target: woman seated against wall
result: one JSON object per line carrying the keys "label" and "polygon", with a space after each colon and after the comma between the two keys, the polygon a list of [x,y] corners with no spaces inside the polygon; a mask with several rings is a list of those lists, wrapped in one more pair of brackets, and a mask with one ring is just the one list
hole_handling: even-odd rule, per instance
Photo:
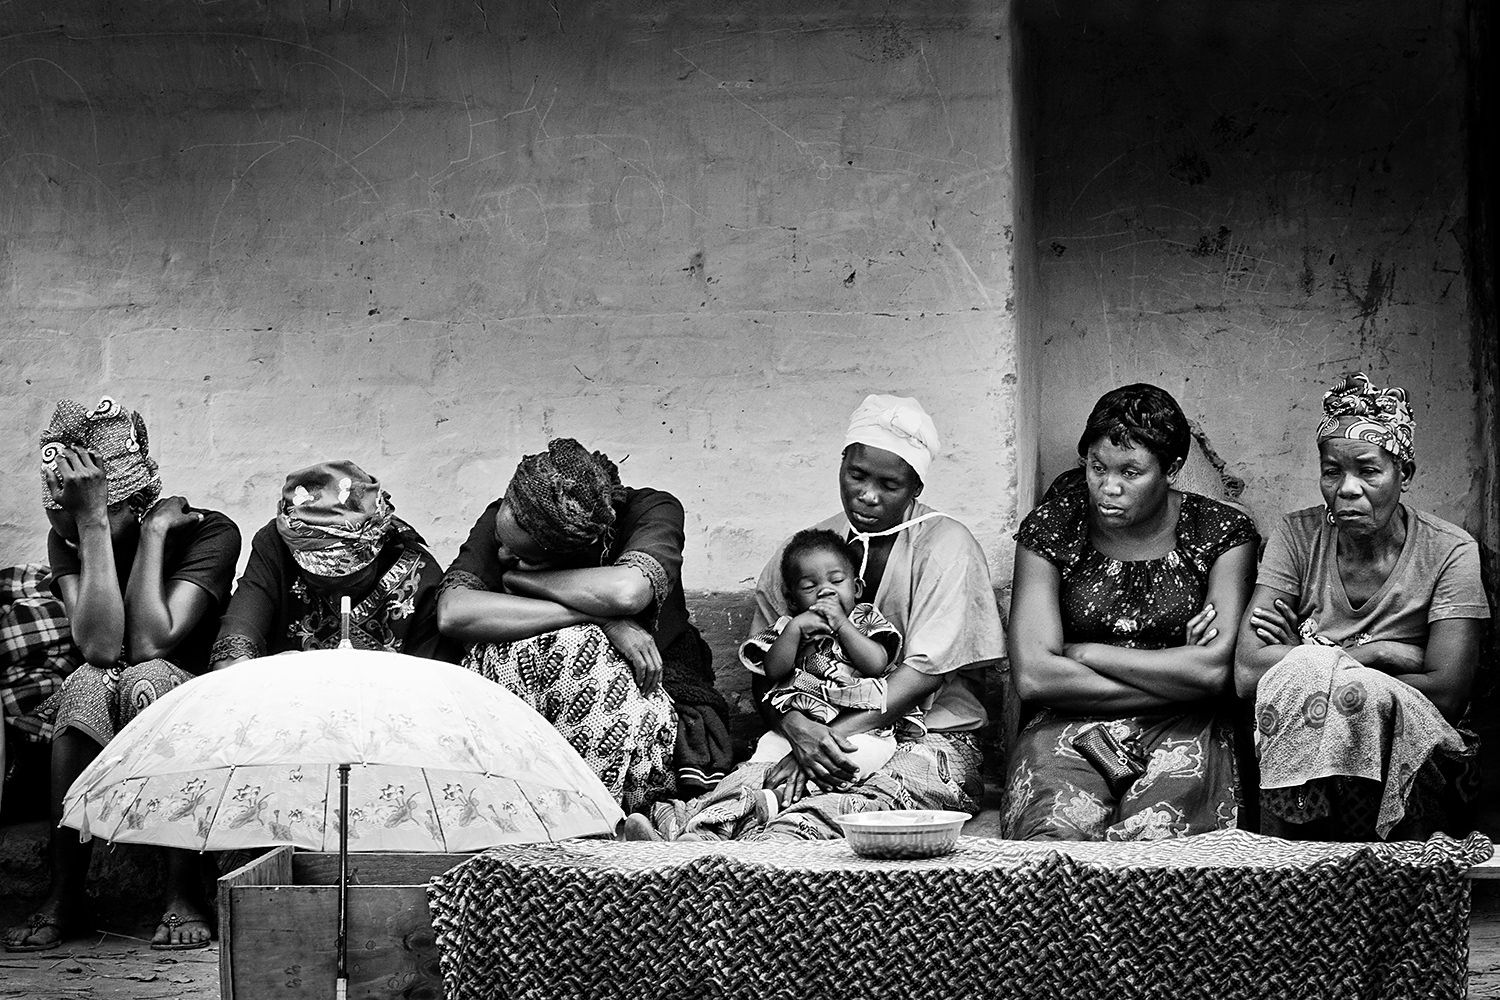
{"label": "woman seated against wall", "polygon": [[[191,507],[182,496],[162,497],[162,482],[141,416],[106,396],[91,410],[72,400],[60,401],[42,438],[43,501],[51,527],[47,540],[53,592],[63,603],[72,638],[84,660],[37,712],[52,723],[49,856],[51,881],[47,896],[25,921],[4,933],[5,951],[28,952],[56,948],[69,934],[87,928],[85,886],[92,842],[81,842],[76,831],[59,827],[66,790],[126,724],[154,701],[205,670],[219,614],[227,598],[240,548],[240,531],[224,513]],[[164,909],[150,946],[156,950],[204,948],[210,941],[212,910],[201,890],[197,857],[187,850],[165,850]]]}
{"label": "woman seated against wall", "polygon": [[347,597],[350,603],[349,640],[355,648],[381,650],[457,662],[459,651],[456,644],[444,641],[437,630],[436,597],[442,570],[416,531],[396,514],[391,498],[376,479],[350,460],[319,463],[287,475],[275,517],[255,533],[249,559],[220,625],[211,660],[215,669],[282,652],[334,648],[344,636],[340,601]]}
{"label": "woman seated against wall", "polygon": [[1250,518],[1223,503],[1172,488],[1190,445],[1190,425],[1173,397],[1153,385],[1133,384],[1110,391],[1096,403],[1078,443],[1083,477],[1059,481],[1017,532],[1009,649],[1014,683],[1029,715],[1010,757],[1002,832],[1011,839],[1152,839],[1193,834],[1237,825],[1238,793],[1230,700],[1234,629],[1248,597],[1258,538]]}
{"label": "woman seated against wall", "polygon": [[[831,720],[810,705],[781,704],[763,673],[754,678],[755,697],[769,728],[784,738],[791,751],[774,764],[743,764],[775,800],[740,778],[690,803],[664,803],[627,823],[625,835],[634,839],[674,839],[686,828],[715,838],[776,839],[830,839],[844,836],[837,817],[852,812],[919,808],[976,811],[983,786],[980,731],[988,720],[980,698],[983,671],[1003,654],[1003,633],[984,552],[963,523],[918,501],[941,444],[933,421],[915,398],[872,394],[852,413],[838,471],[843,510],[813,526],[847,540],[858,555],[857,575],[862,593],[901,638],[899,654],[883,677],[884,708],[848,707]],[[792,611],[783,567],[787,540],[766,563],[757,580],[752,643]],[[856,737],[896,727],[920,708],[925,734],[915,734],[905,725],[885,763],[869,772],[860,771]]]}
{"label": "woman seated against wall", "polygon": [[689,620],[681,579],[685,512],[676,497],[656,489],[623,487],[616,466],[601,452],[591,452],[572,439],[554,439],[544,452],[523,457],[504,495],[484,509],[445,575],[438,607],[440,630],[469,648],[463,665],[505,685],[549,720],[594,769],[627,812],[657,798],[710,789],[732,764],[725,701],[714,689],[710,650]]}
{"label": "woman seated against wall", "polygon": [[1401,502],[1415,472],[1414,423],[1403,388],[1377,389],[1363,373],[1352,373],[1326,392],[1317,433],[1323,504],[1287,514],[1267,545],[1250,605],[1241,626],[1234,673],[1241,696],[1255,699],[1263,831],[1285,836],[1345,840],[1424,837],[1452,822],[1476,748],[1475,737],[1458,726],[1468,706],[1488,605],[1481,585],[1478,545],[1463,529]]}

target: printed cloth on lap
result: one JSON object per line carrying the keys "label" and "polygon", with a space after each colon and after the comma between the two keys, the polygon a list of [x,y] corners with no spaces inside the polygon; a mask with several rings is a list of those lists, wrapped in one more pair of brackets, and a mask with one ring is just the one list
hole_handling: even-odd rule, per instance
{"label": "printed cloth on lap", "polygon": [[1367,779],[1384,785],[1375,830],[1383,839],[1402,817],[1418,773],[1438,754],[1457,758],[1472,752],[1463,739],[1421,692],[1380,671],[1362,666],[1337,647],[1304,644],[1293,649],[1261,678],[1256,697],[1256,734],[1262,789],[1292,788],[1339,776]]}

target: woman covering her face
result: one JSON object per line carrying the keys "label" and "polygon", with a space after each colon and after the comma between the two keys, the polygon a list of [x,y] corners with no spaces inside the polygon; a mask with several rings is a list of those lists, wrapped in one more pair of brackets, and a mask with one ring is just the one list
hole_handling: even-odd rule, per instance
{"label": "woman covering her face", "polygon": [[732,764],[725,701],[714,689],[709,649],[689,620],[681,580],[685,512],[676,497],[659,490],[622,486],[616,466],[601,452],[591,452],[572,439],[554,439],[544,452],[523,457],[505,493],[483,511],[444,577],[437,613],[442,634],[469,647],[464,665],[505,686],[547,718],[594,769],[627,812],[656,798],[711,789]]}
{"label": "woman covering her face", "polygon": [[1238,799],[1229,694],[1236,623],[1248,597],[1258,535],[1248,516],[1222,503],[1172,488],[1191,445],[1188,422],[1174,399],[1156,386],[1133,384],[1111,391],[1097,402],[1078,444],[1084,475],[1067,485],[1056,484],[1017,532],[1009,654],[1016,688],[1030,716],[1010,757],[1002,835],[1012,839],[1125,840],[1180,836],[1236,826]]}
{"label": "woman covering her face", "polygon": [[1285,836],[1324,839],[1424,838],[1448,824],[1462,790],[1457,778],[1472,759],[1477,741],[1456,726],[1467,710],[1488,604],[1481,584],[1477,543],[1464,530],[1401,501],[1415,471],[1414,422],[1403,388],[1376,388],[1364,373],[1351,373],[1327,391],[1316,434],[1323,504],[1287,514],[1268,542],[1249,609],[1241,624],[1235,671],[1239,694],[1255,700],[1263,830]]}
{"label": "woman covering her face", "polygon": [[[51,878],[48,895],[24,922],[8,929],[2,937],[6,951],[27,952],[55,948],[71,934],[88,927],[85,888],[91,845],[58,825],[67,788],[131,719],[160,697],[206,670],[219,615],[227,600],[240,547],[240,533],[232,520],[220,512],[192,507],[183,496],[165,496],[142,416],[107,396],[91,409],[71,400],[61,400],[41,437],[43,501],[51,527],[47,538],[52,589],[66,610],[70,634],[84,661],[38,711],[52,721],[50,810],[54,826],[49,843]],[[211,941],[212,908],[201,895],[196,857],[186,850],[165,849],[164,909],[150,946],[157,950],[203,948]]]}

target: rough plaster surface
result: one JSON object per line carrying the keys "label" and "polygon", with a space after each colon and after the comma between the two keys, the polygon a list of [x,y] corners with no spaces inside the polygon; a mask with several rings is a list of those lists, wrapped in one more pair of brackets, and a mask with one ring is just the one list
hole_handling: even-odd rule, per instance
{"label": "rough plaster surface", "polygon": [[687,583],[712,590],[742,588],[784,533],[836,508],[835,467],[847,413],[871,390],[915,394],[928,404],[949,446],[924,497],[969,523],[1006,577],[1015,505],[1015,348],[1009,238],[1012,203],[1008,7],[974,2],[699,4],[651,3],[171,3],[107,8],[75,1],[0,8],[0,385],[0,462],[13,478],[0,498],[0,557],[12,562],[43,555],[34,440],[59,396],[112,393],[145,413],[169,489],[234,516],[248,535],[269,516],[286,471],[325,457],[350,456],[386,481],[398,507],[448,560],[482,507],[501,491],[518,457],[554,435],[572,435],[614,456],[627,482],[673,490],[688,508]]}
{"label": "rough plaster surface", "polygon": [[1319,502],[1312,438],[1324,387],[1345,370],[1365,369],[1377,382],[1405,385],[1413,396],[1419,456],[1413,502],[1458,523],[1468,516],[1476,443],[1475,398],[1462,252],[1466,206],[1459,4],[1257,2],[1233,7],[1188,2],[1056,4],[1030,4],[1027,17],[1042,42],[1037,182],[1042,309],[1041,470],[1045,480],[1074,461],[1077,436],[1096,397],[1116,385],[1142,379],[1173,391],[1247,487],[1244,498],[1266,528],[1281,511]]}

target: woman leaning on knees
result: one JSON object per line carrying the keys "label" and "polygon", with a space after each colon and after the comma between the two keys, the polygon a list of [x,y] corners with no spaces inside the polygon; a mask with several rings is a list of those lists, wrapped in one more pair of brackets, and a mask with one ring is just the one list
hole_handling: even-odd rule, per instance
{"label": "woman leaning on knees", "polygon": [[444,577],[437,613],[442,634],[469,647],[462,664],[511,689],[554,724],[628,811],[660,797],[712,788],[731,763],[726,704],[714,689],[710,650],[689,620],[681,580],[685,512],[676,497],[656,489],[623,487],[616,466],[602,453],[589,451],[573,439],[554,439],[544,452],[523,457],[504,494],[483,511]]}
{"label": "woman leaning on knees", "polygon": [[1237,825],[1238,793],[1230,700],[1235,626],[1247,601],[1258,538],[1250,518],[1223,503],[1172,488],[1190,447],[1190,428],[1176,400],[1154,385],[1132,384],[1108,392],[1096,404],[1079,439],[1082,478],[1061,477],[1017,532],[1009,649],[1015,686],[1030,714],[1010,758],[1002,832],[1010,839],[1127,840],[1182,836]]}
{"label": "woman leaning on knees", "polygon": [[[916,399],[884,395],[869,395],[851,417],[838,471],[843,510],[813,526],[850,540],[860,555],[861,592],[904,638],[895,666],[885,676],[885,709],[847,709],[827,723],[796,707],[780,712],[765,700],[771,682],[757,676],[755,694],[768,725],[790,744],[790,753],[766,772],[764,787],[781,790],[778,813],[750,839],[825,839],[843,836],[836,817],[847,812],[915,808],[976,810],[983,785],[978,735],[987,720],[980,698],[983,670],[1002,655],[1004,639],[985,557],[976,540],[960,522],[917,501],[940,443],[934,424]],[[858,772],[852,735],[889,729],[921,707],[927,734],[902,740],[884,765],[868,774]],[[782,569],[782,544],[758,576],[752,636],[761,635],[790,610]],[[664,805],[652,811],[651,823],[659,831],[678,828],[710,809],[737,810],[709,795],[668,817]]]}
{"label": "woman leaning on knees", "polygon": [[1414,424],[1404,389],[1374,387],[1364,373],[1351,373],[1327,391],[1316,433],[1323,504],[1286,515],[1268,543],[1236,653],[1236,683],[1242,697],[1255,699],[1263,831],[1308,839],[1422,838],[1451,824],[1464,796],[1477,741],[1461,724],[1469,702],[1488,604],[1481,585],[1478,545],[1463,529],[1401,502],[1415,472]]}
{"label": "woman leaning on knees", "polygon": [[[145,424],[140,415],[106,397],[90,410],[71,400],[59,401],[50,426],[41,434],[43,501],[51,527],[47,541],[53,588],[65,607],[74,641],[85,659],[39,711],[54,718],[51,739],[51,881],[48,895],[27,920],[4,933],[6,951],[36,951],[55,947],[85,919],[85,882],[91,845],[80,841],[76,832],[58,827],[64,794],[75,779],[129,721],[159,697],[205,670],[218,616],[228,596],[240,548],[240,531],[223,513],[191,508],[182,496],[161,497],[162,485],[156,462],[150,458]],[[158,951],[204,947],[211,938],[211,909],[202,897],[196,858],[189,850],[166,850],[166,905],[150,946]]]}

